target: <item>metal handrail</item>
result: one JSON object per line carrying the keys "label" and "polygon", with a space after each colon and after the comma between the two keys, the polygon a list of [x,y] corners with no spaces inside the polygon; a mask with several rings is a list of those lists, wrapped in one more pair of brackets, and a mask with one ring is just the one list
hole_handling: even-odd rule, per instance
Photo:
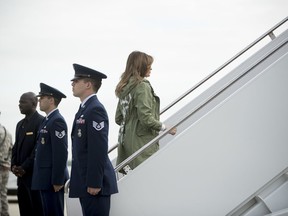
{"label": "metal handrail", "polygon": [[[288,21],[288,16],[285,18],[273,27],[271,28],[254,41],[247,46],[227,61],[199,82],[171,103],[162,110],[160,111],[160,115],[161,115],[171,108],[176,104],[183,99],[188,95],[210,79],[227,66],[235,60],[240,56],[250,49],[262,40],[267,36],[268,36],[272,39],[271,40],[275,39],[275,36],[273,32],[275,30]],[[111,148],[109,149],[108,154],[118,147],[118,143]],[[163,133],[163,137],[165,135],[168,133]],[[159,140],[155,140],[155,142],[157,141]]]}
{"label": "metal handrail", "polygon": [[162,110],[161,110],[160,114],[162,114],[165,112],[184,98],[192,92],[215,75],[221,70],[224,68],[236,59],[241,55],[251,48],[259,42],[268,35],[272,40],[276,37],[275,36],[272,32],[283,24],[288,20],[288,15],[287,17],[270,29],[253,42],[246,47],[222,65],[195,85],[174,101]]}
{"label": "metal handrail", "polygon": [[118,144],[115,144],[115,145],[111,147],[108,151],[108,154],[118,147]]}
{"label": "metal handrail", "polygon": [[175,124],[174,124],[169,128],[149,142],[142,147],[114,168],[114,172],[119,172],[124,167],[131,161],[133,160],[142,153],[142,152],[153,144],[160,140],[163,136],[167,135],[172,128],[176,127],[182,123],[192,115],[195,113],[217,96],[224,91],[238,80],[245,75],[252,69],[267,58],[282,46],[286,44],[288,42],[286,41],[284,42],[283,42],[272,50],[271,50],[269,54],[267,54],[253,64],[248,68],[239,76],[238,76],[233,79],[227,84],[219,90],[217,91],[211,96],[203,102],[200,104],[193,110],[189,112],[179,121]]}

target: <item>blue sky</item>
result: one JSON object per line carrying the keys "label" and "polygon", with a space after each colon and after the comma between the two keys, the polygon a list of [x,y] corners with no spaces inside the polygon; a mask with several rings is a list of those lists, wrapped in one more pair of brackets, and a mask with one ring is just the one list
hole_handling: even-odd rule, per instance
{"label": "blue sky", "polygon": [[0,123],[7,127],[14,137],[15,127],[18,121],[25,116],[19,114],[18,103],[21,94],[28,91],[39,92],[39,83],[43,82],[57,88],[66,94],[68,98],[62,101],[59,108],[66,120],[70,131],[74,115],[80,103],[79,98],[73,98],[70,81],[74,73],[72,64],[77,63],[93,68],[107,74],[108,79],[104,80],[98,96],[107,109],[110,119],[110,146],[114,145],[117,139],[118,127],[114,122],[114,117],[117,100],[114,94],[114,90],[121,74],[124,70],[127,57],[133,50],[140,50],[153,56],[155,61],[152,66],[153,70],[149,79],[155,91],[161,99],[161,109],[171,102],[269,29],[287,16],[288,0],[222,0],[218,1],[208,0],[147,0],[143,1],[127,0],[120,1],[112,0],[105,1],[93,0],[52,0],[48,1],[36,0],[0,0],[0,71],[1,75],[0,96]]}

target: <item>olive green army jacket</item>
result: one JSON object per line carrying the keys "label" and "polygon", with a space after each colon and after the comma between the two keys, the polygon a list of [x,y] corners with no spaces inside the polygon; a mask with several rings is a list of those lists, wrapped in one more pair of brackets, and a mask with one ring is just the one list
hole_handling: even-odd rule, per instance
{"label": "olive green army jacket", "polygon": [[0,166],[3,167],[11,169],[10,168],[11,164],[12,150],[13,145],[12,140],[12,135],[7,131],[5,127],[0,124]]}
{"label": "olive green army jacket", "polygon": [[[128,83],[123,89],[119,97],[118,106],[117,104],[115,119],[116,123],[120,126],[118,138],[118,151],[117,164],[120,163],[158,135],[159,131],[161,130],[162,124],[159,120],[160,106],[160,99],[154,92],[152,87],[149,81],[145,79],[135,86],[132,84],[133,78],[131,78]],[[146,150],[129,164],[130,168],[133,169],[149,157],[159,149],[159,144],[155,142],[155,144],[146,149]]]}

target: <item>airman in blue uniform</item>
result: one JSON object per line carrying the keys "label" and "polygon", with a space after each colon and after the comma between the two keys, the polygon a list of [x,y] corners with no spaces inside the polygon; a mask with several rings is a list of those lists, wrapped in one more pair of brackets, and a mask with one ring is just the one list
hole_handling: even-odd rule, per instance
{"label": "airman in blue uniform", "polygon": [[64,216],[64,186],[69,177],[67,165],[68,152],[67,125],[63,117],[57,108],[62,98],[67,98],[63,93],[56,89],[43,83],[40,83],[41,90],[37,96],[39,99],[40,110],[46,112],[46,117],[40,127],[37,142],[33,174],[32,183],[32,189],[41,191],[45,216]]}
{"label": "airman in blue uniform", "polygon": [[76,113],[71,134],[72,138],[72,163],[69,196],[73,198],[78,197],[82,208],[83,216],[108,216],[110,209],[110,200],[111,194],[117,193],[118,191],[115,173],[112,165],[108,156],[108,142],[109,120],[105,108],[98,99],[96,94],[101,86],[102,80],[108,77],[106,75],[97,71],[78,64],[74,64],[75,75],[73,79],[72,79],[73,95],[80,98],[81,104],[78,112]]}

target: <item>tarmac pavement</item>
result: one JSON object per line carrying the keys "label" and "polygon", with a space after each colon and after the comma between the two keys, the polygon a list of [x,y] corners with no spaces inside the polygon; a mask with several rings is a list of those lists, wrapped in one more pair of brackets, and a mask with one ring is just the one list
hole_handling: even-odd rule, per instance
{"label": "tarmac pavement", "polygon": [[[17,198],[16,196],[8,196],[9,204],[9,212],[10,216],[20,216],[19,209],[18,205]],[[64,215],[67,216],[66,204],[65,202],[64,211]]]}
{"label": "tarmac pavement", "polygon": [[9,203],[9,210],[10,216],[20,216],[18,205],[18,203]]}

